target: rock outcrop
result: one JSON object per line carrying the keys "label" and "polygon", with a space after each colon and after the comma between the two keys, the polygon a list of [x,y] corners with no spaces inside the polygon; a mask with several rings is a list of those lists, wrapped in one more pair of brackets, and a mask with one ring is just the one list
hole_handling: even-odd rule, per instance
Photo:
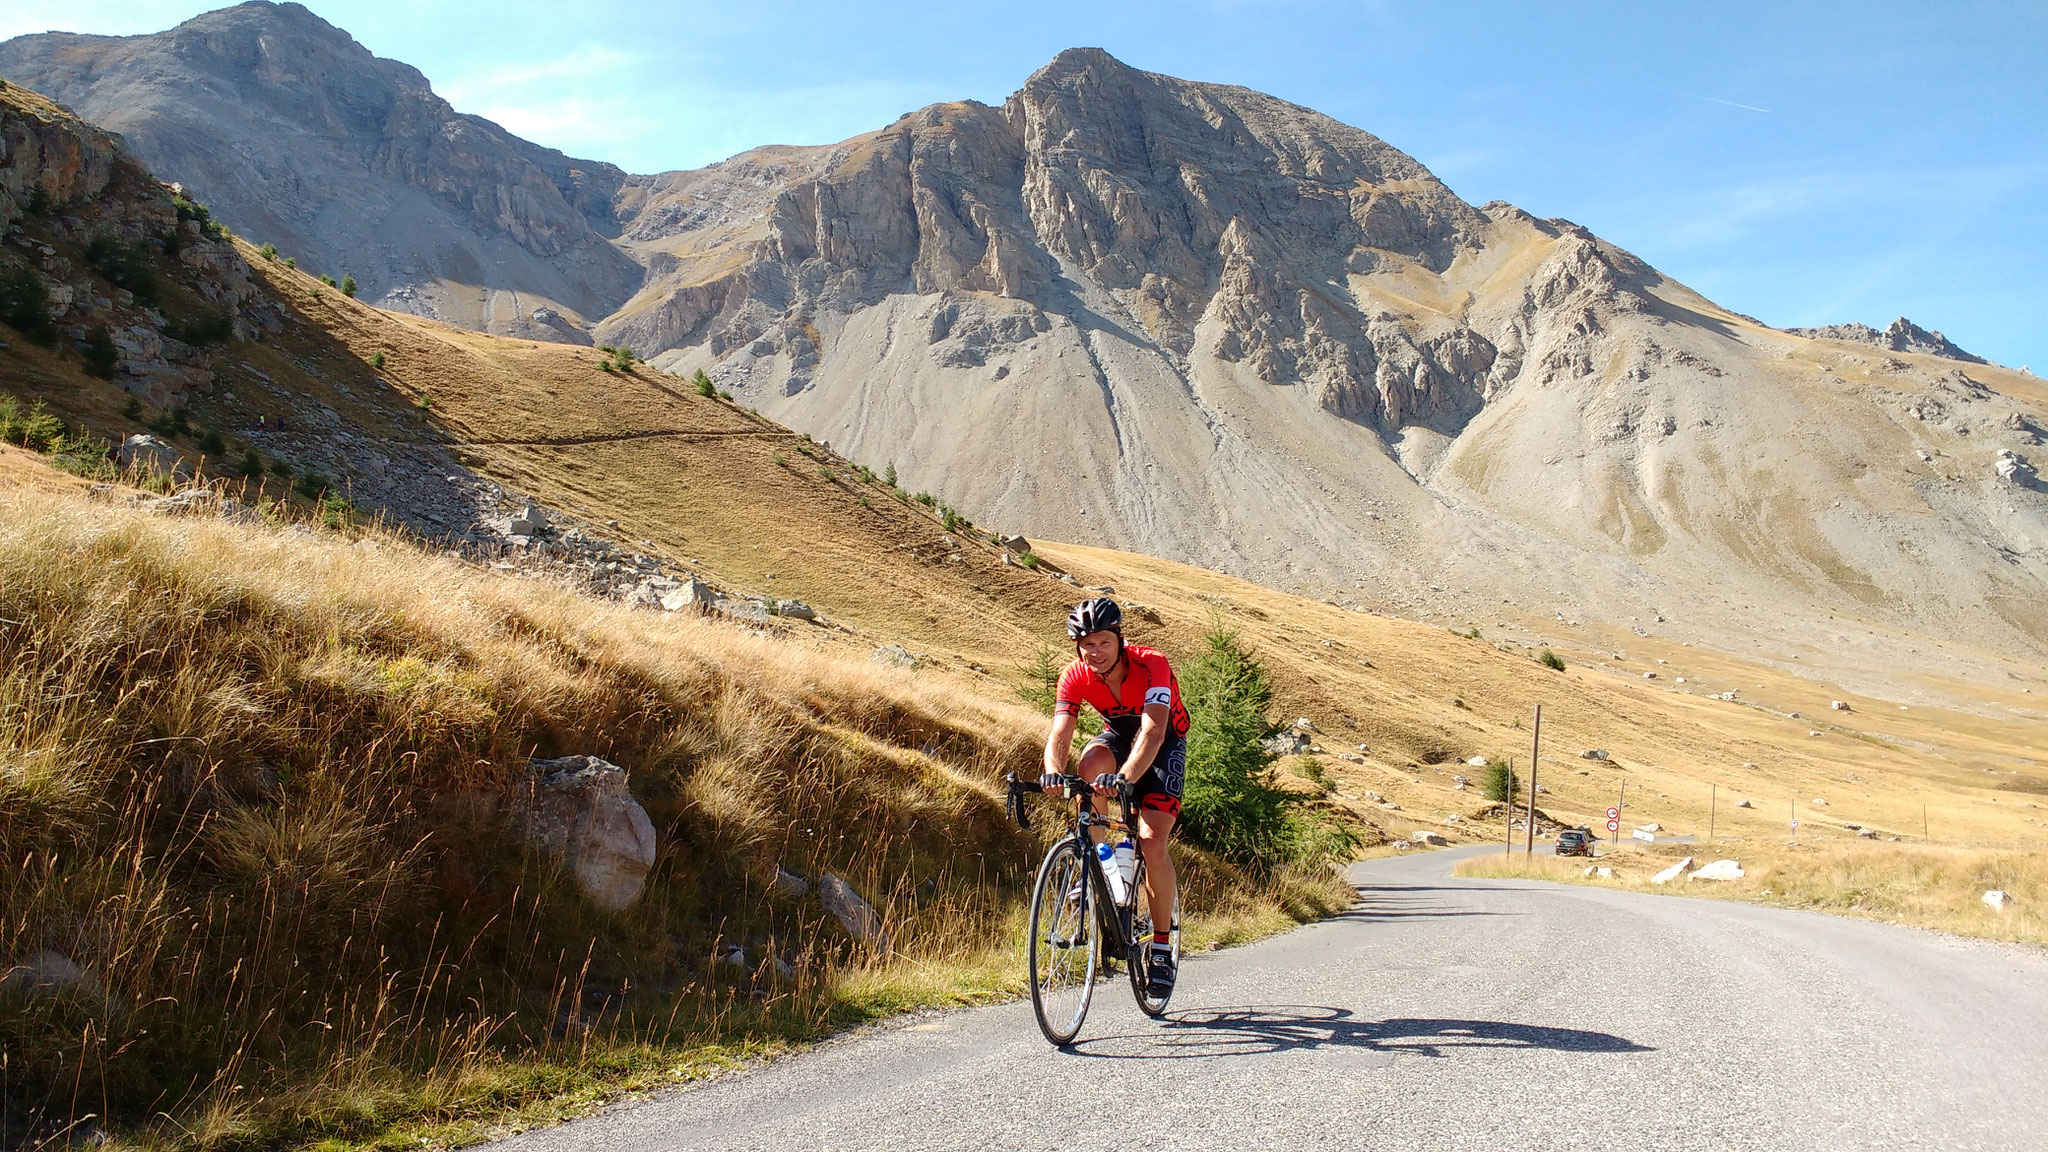
{"label": "rock outcrop", "polygon": [[358,278],[363,299],[477,329],[543,340],[589,342],[583,330],[611,311],[640,284],[640,268],[606,239],[618,230],[612,203],[625,174],[612,165],[574,159],[519,139],[488,120],[455,112],[414,68],[375,56],[299,4],[247,3],[199,16],[160,34],[124,38],[50,33],[0,43],[0,74],[75,108],[83,117],[119,133],[154,172],[180,182],[235,231],[275,245],[310,269]]}
{"label": "rock outcrop", "polygon": [[1984,364],[1989,362],[1963,350],[1939,332],[1925,329],[1900,316],[1882,331],[1860,323],[1850,323],[1815,327],[1786,329],[1792,333],[1811,338],[1843,341],[1868,345],[1889,350],[1918,353],[1971,363]]}

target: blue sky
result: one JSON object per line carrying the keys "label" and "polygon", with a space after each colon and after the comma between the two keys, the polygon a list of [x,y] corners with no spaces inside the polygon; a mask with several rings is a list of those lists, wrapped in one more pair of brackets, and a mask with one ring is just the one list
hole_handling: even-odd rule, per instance
{"label": "blue sky", "polygon": [[[1781,326],[1857,320],[1880,326],[1901,313],[1992,359],[2048,374],[2048,5],[2036,0],[1972,3],[1384,3],[1377,0],[1213,0],[1209,3],[865,4],[588,2],[584,3],[313,0],[308,6],[378,53],[418,66],[454,104],[555,148],[645,171],[697,166],[762,143],[825,143],[881,126],[923,103],[966,97],[997,103],[1062,47],[1097,45],[1140,68],[1261,89],[1362,127],[1417,157],[1471,202],[1499,199],[1582,223],[1726,306]],[[161,30],[207,7],[164,0],[70,0],[61,8],[3,0],[0,37],[48,29],[125,34]]]}

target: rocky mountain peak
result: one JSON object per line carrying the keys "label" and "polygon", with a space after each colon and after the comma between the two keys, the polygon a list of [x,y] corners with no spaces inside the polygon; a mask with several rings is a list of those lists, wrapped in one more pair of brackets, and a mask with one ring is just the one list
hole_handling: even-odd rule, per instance
{"label": "rocky mountain peak", "polygon": [[126,37],[38,34],[0,43],[0,71],[123,136],[153,170],[180,181],[236,231],[273,244],[311,269],[356,276],[367,299],[471,327],[546,339],[579,338],[534,320],[536,312],[597,320],[615,308],[639,284],[641,269],[605,239],[619,230],[612,204],[625,175],[612,165],[573,159],[517,138],[490,121],[457,113],[412,66],[376,57],[347,34],[300,5],[252,2],[198,16],[161,34]]}
{"label": "rocky mountain peak", "polygon": [[1919,353],[1972,363],[1984,364],[1989,362],[1962,349],[1939,332],[1926,329],[1903,317],[1899,317],[1881,331],[1868,325],[1853,322],[1818,327],[1785,329],[1792,333],[1813,338],[1837,340],[1867,345],[1892,351]]}

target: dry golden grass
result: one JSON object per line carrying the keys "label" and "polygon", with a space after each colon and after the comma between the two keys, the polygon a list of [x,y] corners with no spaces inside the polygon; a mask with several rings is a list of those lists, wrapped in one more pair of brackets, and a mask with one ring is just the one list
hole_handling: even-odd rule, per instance
{"label": "dry golden grass", "polygon": [[[1666,894],[1749,901],[1884,920],[1970,936],[2048,945],[2048,853],[1947,848],[1918,845],[1857,843],[1834,845],[1723,845],[1715,849],[1677,845],[1623,849],[1590,861],[1546,855],[1540,843],[1536,857],[1485,855],[1458,862],[1453,872],[1458,876],[1532,878]],[[1690,854],[1699,865],[1718,859],[1737,859],[1746,874],[1739,880],[1695,881],[1683,878],[1657,886],[1650,878]],[[2003,890],[2015,900],[1998,910],[1981,901],[1987,890]],[[1612,869],[1610,878],[1586,874],[1598,866]]]}
{"label": "dry golden grass", "polygon": [[[1040,847],[1005,824],[994,784],[1005,769],[1034,770],[1042,721],[1015,701],[963,691],[963,679],[897,670],[712,622],[643,612],[467,567],[378,536],[281,532],[199,517],[175,520],[19,485],[0,490],[0,871],[0,958],[58,952],[86,970],[88,986],[0,1003],[9,1129],[51,1134],[88,1121],[145,1142],[204,1147],[390,1141],[425,1124],[479,1124],[512,1108],[568,1108],[604,1086],[656,1081],[789,1044],[878,1012],[1015,991],[1015,911]],[[662,844],[647,895],[627,916],[597,914],[509,831],[529,756],[593,753],[627,766]],[[1207,937],[1237,938],[1330,909],[1348,893],[1327,875],[1257,882],[1193,851],[1185,857],[1190,918]],[[843,875],[881,909],[898,948],[881,958],[851,940],[812,903],[775,893],[775,867]],[[746,968],[720,959],[724,943],[745,945]]]}

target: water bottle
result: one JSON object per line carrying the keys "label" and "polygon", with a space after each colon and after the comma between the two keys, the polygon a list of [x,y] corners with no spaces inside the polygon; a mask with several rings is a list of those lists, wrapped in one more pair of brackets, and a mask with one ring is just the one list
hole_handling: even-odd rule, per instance
{"label": "water bottle", "polygon": [[1116,865],[1124,890],[1129,890],[1135,878],[1137,855],[1135,845],[1127,836],[1117,844],[1114,851]]}
{"label": "water bottle", "polygon": [[1125,877],[1116,858],[1116,850],[1106,841],[1095,846],[1096,854],[1108,884],[1114,902],[1121,904],[1125,898]]}

